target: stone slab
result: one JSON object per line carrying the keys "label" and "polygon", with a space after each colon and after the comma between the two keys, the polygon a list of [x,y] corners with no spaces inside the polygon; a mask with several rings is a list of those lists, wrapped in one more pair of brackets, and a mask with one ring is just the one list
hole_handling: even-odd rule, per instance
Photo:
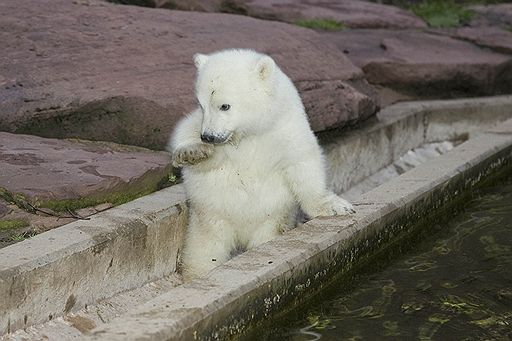
{"label": "stone slab", "polygon": [[6,215],[11,212],[11,209],[8,207],[9,205],[6,201],[0,198],[0,218],[4,217]]}
{"label": "stone slab", "polygon": [[[339,47],[357,66],[362,68],[369,82],[381,88],[392,90],[396,93],[417,99],[465,97],[484,95],[509,94],[512,90],[512,56],[495,52],[481,48],[471,43],[439,35],[409,30],[348,30],[339,32],[322,32],[323,38]],[[395,100],[380,98],[386,104]]]}
{"label": "stone slab", "polygon": [[263,19],[295,23],[300,20],[307,20],[328,19],[337,21],[348,27],[355,28],[423,28],[427,25],[418,17],[406,10],[393,6],[357,0],[339,0],[335,1],[315,0],[192,0],[148,0],[144,1],[136,0],[111,0],[118,3],[194,11],[235,13]]}
{"label": "stone slab", "polygon": [[493,26],[486,26],[482,27],[465,27],[454,30],[450,35],[453,37],[469,41],[479,46],[489,48],[499,53],[512,54],[512,31]]}
{"label": "stone slab", "polygon": [[157,189],[159,184],[168,177],[171,170],[169,154],[162,152],[155,152],[143,148],[119,145],[114,143],[51,139],[34,136],[0,132],[0,160],[2,167],[0,174],[0,187],[13,194],[22,194],[35,205],[44,206],[51,202],[64,200],[95,199],[112,199],[116,196],[151,192]]}
{"label": "stone slab", "polygon": [[502,3],[504,4],[475,5],[468,7],[478,14],[472,21],[471,24],[473,26],[496,25],[500,25],[504,27],[508,27],[512,26],[512,4]]}
{"label": "stone slab", "polygon": [[113,3],[120,4],[142,6],[146,7],[159,8],[163,8],[175,10],[195,11],[204,12],[213,12],[222,11],[223,7],[223,4],[231,1],[219,0],[106,0]]}
{"label": "stone slab", "polygon": [[302,0],[298,1],[286,0],[249,0],[245,2],[246,14],[252,16],[265,19],[276,20],[294,23],[300,20],[330,19],[337,21],[350,28],[419,28],[426,27],[426,24],[419,18],[410,12],[397,7],[364,1],[354,0],[323,1],[319,0]]}
{"label": "stone slab", "polygon": [[[356,67],[336,48],[321,42],[317,33],[311,30],[278,22],[270,22],[242,16],[214,13],[202,13],[117,5],[98,0],[39,0],[2,0],[0,4],[0,39],[2,46],[0,57],[0,130],[59,138],[77,137],[84,139],[109,141],[163,150],[177,120],[196,106],[193,83],[195,74],[192,57],[196,52],[207,53],[227,48],[251,48],[271,55],[301,90],[305,105],[315,131],[342,126],[373,115],[377,109],[372,93],[362,91],[363,87],[354,87],[353,83],[365,83],[363,72]],[[339,108],[325,107],[333,104],[325,99],[343,97],[348,104]],[[324,110],[337,118],[324,119]]]}

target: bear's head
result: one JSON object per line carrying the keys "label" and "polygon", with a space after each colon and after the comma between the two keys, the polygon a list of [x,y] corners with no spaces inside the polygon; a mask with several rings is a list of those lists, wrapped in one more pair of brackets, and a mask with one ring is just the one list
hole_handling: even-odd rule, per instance
{"label": "bear's head", "polygon": [[271,57],[249,50],[240,50],[234,49],[221,51],[209,55],[199,54],[194,55],[194,62],[197,68],[196,92],[197,100],[203,115],[201,131],[201,139],[208,143],[221,144],[253,134],[259,134],[263,131],[268,131],[268,127],[272,124],[272,110],[276,103],[274,98],[277,86],[279,69]]}

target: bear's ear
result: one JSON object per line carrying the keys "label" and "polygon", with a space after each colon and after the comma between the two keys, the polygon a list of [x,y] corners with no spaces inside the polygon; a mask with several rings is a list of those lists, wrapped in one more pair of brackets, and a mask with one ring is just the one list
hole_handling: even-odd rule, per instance
{"label": "bear's ear", "polygon": [[207,55],[201,54],[197,53],[199,54],[195,54],[193,58],[196,68],[199,69],[206,63],[209,57]]}
{"label": "bear's ear", "polygon": [[256,65],[256,69],[255,69],[259,77],[263,80],[264,80],[268,79],[270,75],[274,72],[275,64],[274,60],[271,57],[267,56],[262,56],[258,61]]}

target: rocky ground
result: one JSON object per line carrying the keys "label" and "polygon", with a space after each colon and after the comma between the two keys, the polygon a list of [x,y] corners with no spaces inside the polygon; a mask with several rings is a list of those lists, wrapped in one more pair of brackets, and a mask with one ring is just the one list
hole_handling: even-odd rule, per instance
{"label": "rocky ground", "polygon": [[194,106],[192,55],[231,47],[252,48],[272,55],[299,88],[314,131],[349,128],[375,114],[379,108],[401,100],[464,97],[512,93],[512,4],[476,5],[445,9],[445,14],[414,15],[430,12],[430,8],[410,9],[360,0],[118,0],[113,3],[101,0],[2,0],[0,4],[0,127],[0,201],[0,246],[21,240],[34,234],[92,214],[170,184],[174,179],[167,154],[161,152],[176,121]]}
{"label": "rocky ground", "polygon": [[6,245],[29,236],[78,219],[86,219],[90,215],[109,208],[114,205],[126,202],[139,196],[153,192],[166,184],[171,170],[168,153],[152,151],[140,147],[121,145],[109,142],[98,142],[67,139],[52,139],[28,135],[0,132],[0,161],[2,166],[0,176],[0,245]]}

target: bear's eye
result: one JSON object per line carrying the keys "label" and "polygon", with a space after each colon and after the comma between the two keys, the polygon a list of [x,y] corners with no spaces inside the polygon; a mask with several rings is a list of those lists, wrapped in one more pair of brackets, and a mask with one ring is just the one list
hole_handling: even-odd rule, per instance
{"label": "bear's eye", "polygon": [[220,110],[223,111],[228,111],[230,109],[230,105],[228,104],[223,104],[220,106]]}

